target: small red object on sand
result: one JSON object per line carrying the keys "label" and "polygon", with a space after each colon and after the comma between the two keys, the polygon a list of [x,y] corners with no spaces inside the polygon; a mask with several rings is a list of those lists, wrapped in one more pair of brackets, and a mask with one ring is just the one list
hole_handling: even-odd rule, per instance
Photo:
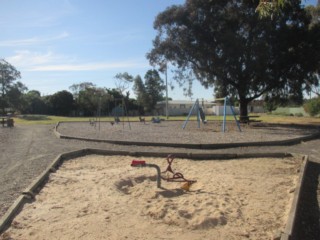
{"label": "small red object on sand", "polygon": [[145,161],[136,160],[132,160],[131,166],[144,165],[146,164]]}

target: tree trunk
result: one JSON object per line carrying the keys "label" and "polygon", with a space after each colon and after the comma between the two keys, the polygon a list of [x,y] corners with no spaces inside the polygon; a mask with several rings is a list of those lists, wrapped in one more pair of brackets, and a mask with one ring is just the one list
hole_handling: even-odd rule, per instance
{"label": "tree trunk", "polygon": [[245,99],[240,98],[240,121],[243,122],[247,122],[248,120],[248,111],[247,107],[248,105],[248,101]]}

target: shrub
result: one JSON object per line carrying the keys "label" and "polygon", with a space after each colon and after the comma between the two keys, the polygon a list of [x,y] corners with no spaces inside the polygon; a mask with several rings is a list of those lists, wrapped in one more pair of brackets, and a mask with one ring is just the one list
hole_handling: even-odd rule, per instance
{"label": "shrub", "polygon": [[273,101],[265,101],[264,105],[264,109],[268,112],[270,113],[271,112],[275,110],[276,110],[277,106],[277,104]]}
{"label": "shrub", "polygon": [[309,114],[311,115],[309,116],[315,116],[319,114],[320,112],[320,98],[318,97],[319,98],[314,98],[310,100],[307,101],[303,106],[305,111]]}

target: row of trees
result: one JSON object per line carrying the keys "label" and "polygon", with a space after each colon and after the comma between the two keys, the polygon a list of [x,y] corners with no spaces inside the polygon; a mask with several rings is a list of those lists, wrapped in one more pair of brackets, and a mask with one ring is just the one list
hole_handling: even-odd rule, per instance
{"label": "row of trees", "polygon": [[[66,116],[71,114],[75,115],[92,116],[99,114],[103,115],[118,114],[114,109],[124,109],[124,107],[133,114],[139,114],[143,115],[146,111],[151,113],[158,101],[164,100],[163,96],[164,84],[157,70],[148,70],[144,77],[144,82],[140,76],[133,77],[127,73],[120,73],[115,76],[116,82],[116,88],[112,89],[98,87],[90,82],[85,82],[71,85],[69,91],[63,90],[47,96],[41,96],[40,92],[36,90],[28,91],[26,86],[19,81],[21,74],[17,69],[5,60],[0,60],[0,114],[5,114],[9,111],[19,112],[25,114],[45,114]],[[131,98],[128,89],[133,83],[133,89],[138,98],[135,99]]]}

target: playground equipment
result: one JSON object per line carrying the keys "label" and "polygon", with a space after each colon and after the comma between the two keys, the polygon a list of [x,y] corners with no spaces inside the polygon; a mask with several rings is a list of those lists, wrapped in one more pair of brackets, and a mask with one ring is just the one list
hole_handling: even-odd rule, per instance
{"label": "playground equipment", "polygon": [[[133,160],[131,164],[132,167],[149,167],[156,168],[157,172],[157,187],[161,189],[161,179],[170,182],[182,182],[184,183],[181,188],[187,191],[189,191],[190,186],[197,181],[195,180],[189,180],[184,177],[182,173],[178,172],[174,172],[171,165],[174,159],[174,156],[170,154],[170,155],[167,156],[167,159],[168,165],[165,171],[161,172],[159,166],[155,164],[148,164],[144,161],[138,160]],[[167,175],[162,177],[161,173]]]}
{"label": "playground equipment", "polygon": [[161,123],[161,119],[158,117],[154,118],[156,117],[152,117],[152,120],[151,118],[152,123]]}
{"label": "playground equipment", "polygon": [[92,126],[96,127],[96,124],[97,120],[95,119],[89,119],[89,124]]}
{"label": "playground equipment", "polygon": [[[189,112],[189,113],[184,123],[183,124],[182,128],[185,129],[186,126],[192,113],[194,112],[194,108],[195,109],[197,114],[195,115],[197,116],[198,128],[200,128],[200,120],[205,124],[207,123],[204,111],[203,110],[199,103],[199,99],[196,99],[196,100]],[[226,131],[226,120],[227,110],[227,106],[229,106],[231,111],[234,118],[239,131],[241,132],[241,128],[238,120],[237,120],[235,112],[233,107],[228,97],[224,97],[226,98],[218,98],[213,101],[214,102],[221,100],[223,100],[224,101],[223,116],[222,133]]]}
{"label": "playground equipment", "polygon": [[198,128],[200,128],[200,119],[204,125],[205,124],[207,123],[207,122],[205,118],[205,114],[202,108],[199,103],[199,99],[196,99],[196,100],[189,112],[189,113],[182,127],[184,130],[186,126],[192,113],[193,113],[194,109],[196,109],[196,114],[197,112],[196,117],[197,115]]}
{"label": "playground equipment", "polygon": [[218,101],[221,100],[222,100],[224,101],[223,120],[222,128],[222,132],[225,132],[226,128],[226,118],[227,110],[227,106],[229,106],[231,111],[234,118],[239,131],[240,132],[241,132],[241,128],[238,120],[237,119],[233,106],[232,106],[229,98],[227,97],[223,98],[219,98],[215,99],[216,100],[212,102]]}
{"label": "playground equipment", "polygon": [[[124,98],[116,98],[114,99],[115,103],[115,107],[116,106],[114,110],[113,111],[114,119],[114,123],[119,124],[121,122],[123,123],[123,129],[124,127],[124,122],[125,124],[124,118],[127,117],[127,122],[129,126],[130,131],[131,129],[131,127],[128,115],[127,108],[125,103]],[[120,117],[122,117],[122,122],[120,119]],[[120,116],[121,115],[123,116]]]}
{"label": "playground equipment", "polygon": [[144,123],[145,125],[145,118],[142,118],[140,115],[139,117],[139,121]]}
{"label": "playground equipment", "polygon": [[119,124],[121,122],[119,117],[115,117],[114,120],[116,124]]}

